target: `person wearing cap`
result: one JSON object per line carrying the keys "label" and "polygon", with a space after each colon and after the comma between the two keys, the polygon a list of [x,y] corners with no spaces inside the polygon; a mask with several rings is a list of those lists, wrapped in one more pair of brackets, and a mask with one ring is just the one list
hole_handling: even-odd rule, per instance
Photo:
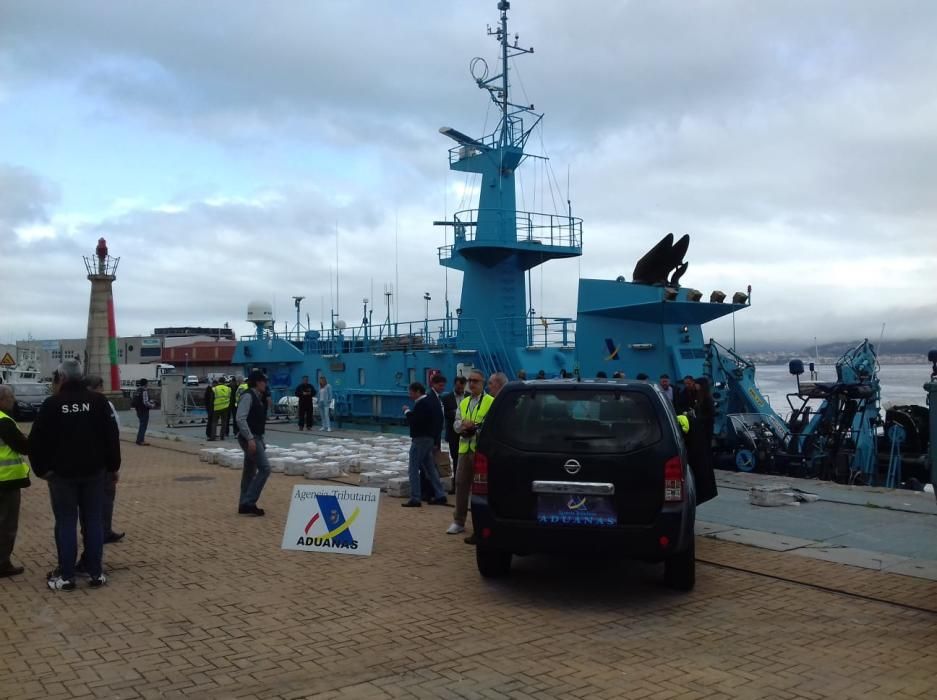
{"label": "person wearing cap", "polygon": [[248,390],[242,394],[237,406],[236,420],[238,429],[237,439],[244,453],[244,459],[241,483],[238,513],[244,515],[263,516],[266,512],[256,505],[270,473],[270,465],[266,455],[266,448],[264,438],[267,410],[266,392],[267,388],[267,377],[261,370],[252,370],[247,378]]}

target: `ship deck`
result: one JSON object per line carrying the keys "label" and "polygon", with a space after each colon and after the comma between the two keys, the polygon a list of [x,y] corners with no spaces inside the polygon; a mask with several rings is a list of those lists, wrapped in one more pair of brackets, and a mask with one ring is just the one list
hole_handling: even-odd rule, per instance
{"label": "ship deck", "polygon": [[[0,629],[0,694],[5,698],[303,698],[535,698],[550,697],[679,699],[704,698],[924,698],[937,693],[937,584],[932,579],[814,558],[710,536],[705,523],[700,525],[697,588],[687,595],[660,586],[660,567],[532,557],[519,560],[510,579],[496,584],[482,580],[476,572],[472,548],[443,533],[451,514],[446,508],[401,509],[395,499],[382,499],[373,556],[361,557],[281,551],[280,543],[292,486],[306,480],[274,473],[262,495],[267,518],[243,518],[235,513],[240,472],[198,462],[198,441],[155,437],[152,447],[136,448],[127,432],[115,520],[127,539],[107,548],[108,587],[53,594],[44,587],[44,572],[53,566],[51,514],[44,484],[38,481],[25,491],[16,556],[28,569],[24,576],[0,581],[0,602],[6,617]],[[790,518],[803,517],[816,503],[785,511]],[[753,531],[743,521],[719,531]],[[895,510],[899,518],[926,516]],[[701,509],[700,518],[722,517]]]}

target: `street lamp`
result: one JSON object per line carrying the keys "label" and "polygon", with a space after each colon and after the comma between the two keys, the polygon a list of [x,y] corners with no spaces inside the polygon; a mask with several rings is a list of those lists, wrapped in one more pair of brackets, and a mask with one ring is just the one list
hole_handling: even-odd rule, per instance
{"label": "street lamp", "polygon": [[431,297],[429,292],[425,292],[423,296],[425,303],[425,313],[424,332],[425,340],[427,343],[429,339],[428,324],[428,314],[429,302],[431,301]]}
{"label": "street lamp", "polygon": [[188,352],[184,353],[185,364],[184,379],[188,377],[188,356],[189,358]]}

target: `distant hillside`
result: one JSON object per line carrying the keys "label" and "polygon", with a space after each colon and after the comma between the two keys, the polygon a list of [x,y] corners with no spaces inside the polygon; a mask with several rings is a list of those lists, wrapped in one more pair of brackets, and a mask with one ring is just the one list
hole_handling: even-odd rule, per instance
{"label": "distant hillside", "polygon": [[[923,339],[888,340],[887,335],[880,348],[877,343],[877,339],[870,339],[876,346],[877,353],[887,355],[920,355],[925,358],[929,350],[937,348],[937,338]],[[853,340],[820,344],[818,347],[819,353],[822,357],[838,356],[859,344],[862,340]],[[806,357],[814,356],[815,348],[811,346],[805,348],[801,351]]]}

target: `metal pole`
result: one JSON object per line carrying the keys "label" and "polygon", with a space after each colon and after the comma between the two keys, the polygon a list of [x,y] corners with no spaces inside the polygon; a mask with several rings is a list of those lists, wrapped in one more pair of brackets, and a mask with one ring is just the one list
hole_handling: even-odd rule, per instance
{"label": "metal pole", "polygon": [[929,381],[922,386],[927,393],[927,402],[929,409],[929,417],[930,437],[928,455],[930,466],[930,481],[934,489],[935,499],[937,499],[937,348],[928,352],[928,360],[932,362],[932,373]]}

